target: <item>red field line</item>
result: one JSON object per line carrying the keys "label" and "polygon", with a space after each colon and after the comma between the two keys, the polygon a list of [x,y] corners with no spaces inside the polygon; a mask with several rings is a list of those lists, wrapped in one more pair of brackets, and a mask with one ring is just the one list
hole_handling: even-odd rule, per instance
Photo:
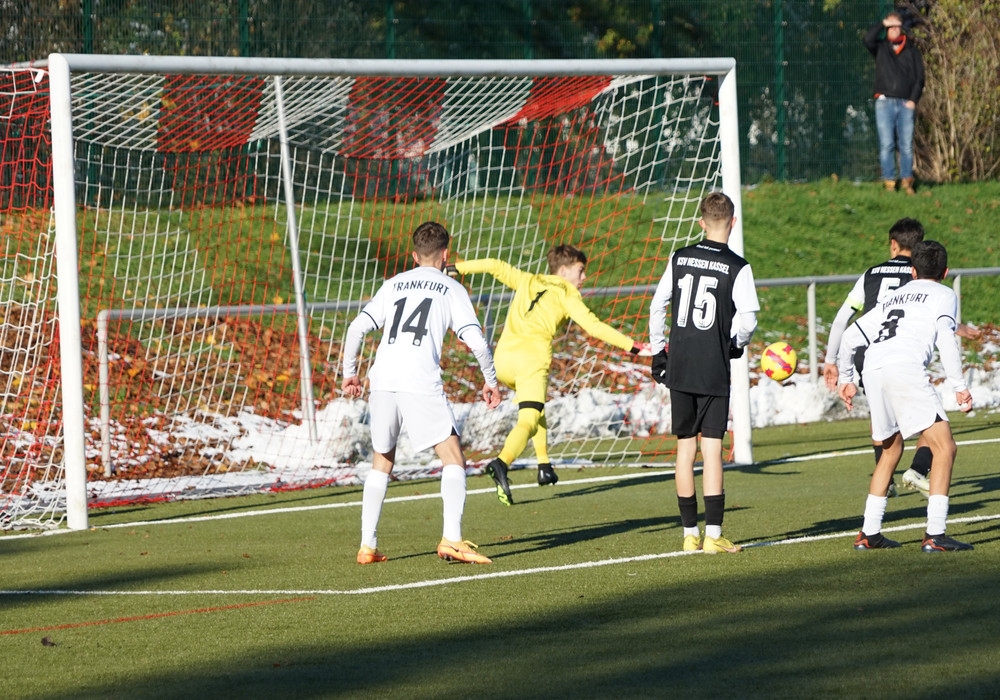
{"label": "red field line", "polygon": [[0,630],[0,636],[15,635],[20,634],[98,626],[129,622],[141,621],[185,615],[209,613],[269,605],[298,602],[311,601],[316,597],[305,597],[273,600],[184,610],[90,621],[28,628],[5,630]]}

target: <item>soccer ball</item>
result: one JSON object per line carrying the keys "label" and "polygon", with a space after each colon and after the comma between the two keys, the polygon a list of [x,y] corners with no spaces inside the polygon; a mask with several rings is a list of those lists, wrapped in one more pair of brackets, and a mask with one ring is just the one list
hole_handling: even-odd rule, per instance
{"label": "soccer ball", "polygon": [[760,360],[760,368],[766,376],[776,381],[783,381],[794,373],[797,362],[797,355],[794,349],[786,343],[780,341],[771,344],[765,348]]}

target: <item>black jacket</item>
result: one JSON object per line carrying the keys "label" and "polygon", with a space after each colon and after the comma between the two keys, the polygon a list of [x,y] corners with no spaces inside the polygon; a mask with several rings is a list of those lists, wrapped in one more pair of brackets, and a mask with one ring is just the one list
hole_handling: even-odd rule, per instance
{"label": "black jacket", "polygon": [[890,42],[882,36],[883,26],[880,22],[868,30],[863,39],[864,45],[875,58],[875,70],[874,91],[876,96],[880,95],[918,102],[921,96],[925,81],[924,66],[922,56],[911,37],[907,37],[903,50],[897,55],[894,51]]}

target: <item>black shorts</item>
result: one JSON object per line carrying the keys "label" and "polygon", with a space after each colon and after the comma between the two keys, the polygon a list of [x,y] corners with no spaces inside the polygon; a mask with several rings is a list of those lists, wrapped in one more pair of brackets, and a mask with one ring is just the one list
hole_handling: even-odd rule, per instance
{"label": "black shorts", "polygon": [[670,391],[671,400],[672,432],[680,439],[695,437],[700,433],[702,437],[721,439],[726,435],[728,427],[730,396],[713,396],[692,394],[672,389]]}
{"label": "black shorts", "polygon": [[863,390],[864,388],[862,377],[862,373],[867,346],[858,346],[855,350],[853,356],[853,361],[855,372],[855,382],[859,388]]}

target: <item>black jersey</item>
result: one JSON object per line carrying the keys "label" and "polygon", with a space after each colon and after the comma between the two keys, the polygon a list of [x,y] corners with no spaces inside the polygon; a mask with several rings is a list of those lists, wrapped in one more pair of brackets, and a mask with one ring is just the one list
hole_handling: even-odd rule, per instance
{"label": "black jersey", "polygon": [[900,255],[870,268],[859,278],[848,298],[853,308],[863,314],[873,309],[878,300],[884,297],[889,292],[904,284],[912,279],[912,272],[911,257]]}
{"label": "black jersey", "polygon": [[746,260],[725,245],[707,240],[679,249],[672,254],[667,272],[660,284],[665,288],[669,282],[669,290],[658,287],[654,300],[654,308],[670,300],[671,314],[668,357],[665,383],[669,388],[700,395],[725,396],[730,395],[730,346],[732,341],[734,316],[739,312],[756,312],[759,308],[750,267]]}

